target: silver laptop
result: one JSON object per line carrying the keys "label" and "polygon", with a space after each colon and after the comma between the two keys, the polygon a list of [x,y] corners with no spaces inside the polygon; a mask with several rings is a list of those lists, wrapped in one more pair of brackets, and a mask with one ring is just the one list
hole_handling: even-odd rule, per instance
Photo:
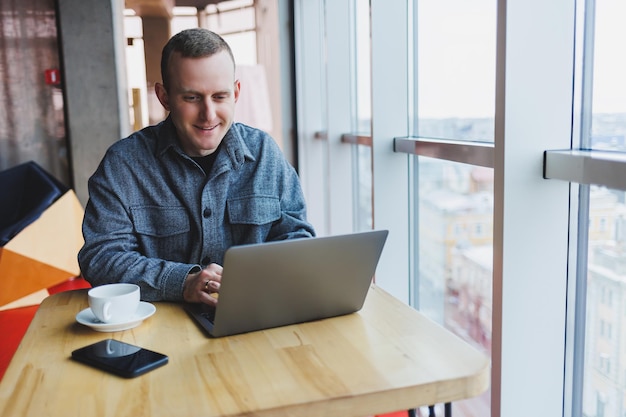
{"label": "silver laptop", "polygon": [[185,303],[185,309],[210,336],[219,337],[322,319],[356,312],[362,308],[388,234],[387,229],[326,237],[306,238],[231,247],[225,254],[219,300],[216,308],[201,304]]}

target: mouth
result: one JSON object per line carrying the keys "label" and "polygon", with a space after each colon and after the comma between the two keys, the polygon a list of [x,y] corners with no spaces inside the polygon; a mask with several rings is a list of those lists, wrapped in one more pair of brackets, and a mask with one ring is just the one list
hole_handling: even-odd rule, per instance
{"label": "mouth", "polygon": [[215,129],[220,125],[218,124],[210,126],[194,126],[198,129],[204,131],[211,131]]}

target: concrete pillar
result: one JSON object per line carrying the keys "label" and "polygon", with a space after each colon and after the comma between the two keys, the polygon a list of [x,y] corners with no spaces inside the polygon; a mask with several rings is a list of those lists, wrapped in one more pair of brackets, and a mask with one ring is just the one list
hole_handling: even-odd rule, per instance
{"label": "concrete pillar", "polygon": [[62,41],[61,50],[63,65],[63,87],[65,91],[65,102],[70,153],[74,189],[82,204],[86,204],[88,196],[87,187],[87,180],[97,167],[106,150],[111,144],[130,133],[129,107],[125,63],[125,41],[123,31],[123,2],[118,0],[58,0],[59,37]]}
{"label": "concrete pillar", "polygon": [[160,61],[162,49],[171,36],[170,18],[159,16],[142,16],[144,47],[146,70],[149,124],[154,124],[164,119],[166,113],[160,104],[156,96],[154,89],[154,84],[161,81]]}

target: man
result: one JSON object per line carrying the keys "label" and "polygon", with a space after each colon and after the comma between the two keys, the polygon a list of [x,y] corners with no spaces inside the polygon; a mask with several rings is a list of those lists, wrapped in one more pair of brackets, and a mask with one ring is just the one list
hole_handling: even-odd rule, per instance
{"label": "man", "polygon": [[89,200],[86,207],[83,228],[85,243],[78,256],[83,277],[94,286],[114,282],[130,282],[140,284],[143,300],[182,300],[216,305],[220,285],[224,252],[229,246],[314,236],[314,230],[306,220],[305,202],[297,175],[271,137],[264,132],[233,121],[235,105],[240,93],[240,83],[235,78],[235,64],[231,49],[221,37],[205,29],[190,29],[173,36],[163,49],[161,67],[163,84],[155,84],[156,96],[170,115],[163,122],[146,128],[112,145],[89,182]]}

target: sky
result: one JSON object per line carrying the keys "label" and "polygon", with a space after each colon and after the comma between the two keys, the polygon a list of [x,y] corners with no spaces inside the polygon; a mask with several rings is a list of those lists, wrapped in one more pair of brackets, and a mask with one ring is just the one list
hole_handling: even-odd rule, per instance
{"label": "sky", "polygon": [[598,113],[626,113],[626,24],[626,0],[596,0],[596,12],[594,61],[593,112]]}
{"label": "sky", "polygon": [[496,20],[496,0],[446,0],[420,0],[418,4],[417,16],[418,82],[418,112],[421,118],[469,117],[494,117],[495,111]]}

